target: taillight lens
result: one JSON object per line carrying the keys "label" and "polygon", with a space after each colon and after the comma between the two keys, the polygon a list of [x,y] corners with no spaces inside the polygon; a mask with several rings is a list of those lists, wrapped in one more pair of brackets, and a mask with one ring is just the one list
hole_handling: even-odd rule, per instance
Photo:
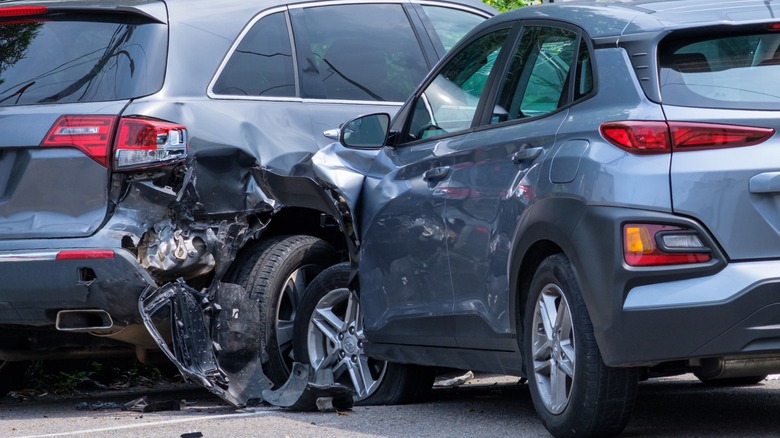
{"label": "taillight lens", "polygon": [[669,136],[669,128],[666,122],[640,121],[624,121],[620,122],[609,122],[600,126],[603,137],[620,148],[636,154],[655,154],[669,152],[671,151],[671,142]]}
{"label": "taillight lens", "polygon": [[6,17],[10,17],[27,16],[44,14],[48,12],[48,8],[44,6],[12,6],[10,7],[4,7],[0,8],[0,18]]}
{"label": "taillight lens", "polygon": [[141,117],[120,118],[113,116],[91,115],[66,115],[58,118],[41,143],[40,147],[72,147],[78,149],[103,166],[108,167],[113,143],[114,170],[131,170],[168,164],[187,158],[187,132],[184,126],[156,119]]}
{"label": "taillight lens", "polygon": [[600,128],[603,137],[613,144],[635,154],[654,154],[667,153],[673,151],[686,151],[756,145],[770,138],[776,132],[772,128],[706,123],[670,121],[629,121],[603,123]]}
{"label": "taillight lens", "polygon": [[623,231],[624,261],[631,266],[647,266],[698,263],[703,263],[711,260],[710,249],[705,245],[695,231],[676,226],[653,224],[624,224]]}
{"label": "taillight lens", "polygon": [[173,161],[177,161],[186,158],[187,146],[187,132],[184,126],[168,122],[147,118],[122,118],[119,123],[115,152],[114,168],[117,170],[168,164]]}
{"label": "taillight lens", "polygon": [[118,118],[114,116],[85,116],[65,115],[58,118],[48,132],[39,146],[44,147],[75,147],[105,167],[108,167],[108,156],[115,124]]}

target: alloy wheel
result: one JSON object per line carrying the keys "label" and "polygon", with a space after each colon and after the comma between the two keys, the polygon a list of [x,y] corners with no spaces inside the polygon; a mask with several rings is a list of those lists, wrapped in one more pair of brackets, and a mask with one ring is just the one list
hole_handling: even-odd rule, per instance
{"label": "alloy wheel", "polygon": [[341,288],[329,292],[319,300],[312,315],[307,334],[307,348],[310,362],[316,370],[332,367],[334,374],[334,381],[347,385],[355,390],[355,400],[360,401],[370,396],[379,388],[387,368],[387,362],[372,359],[365,355],[363,345],[365,339],[358,298],[349,289]]}
{"label": "alloy wheel", "polygon": [[536,302],[533,319],[531,338],[532,342],[531,349],[533,361],[533,371],[538,390],[545,407],[553,414],[558,414],[564,411],[569,402],[575,377],[575,340],[571,313],[569,305],[560,287],[554,284],[548,284],[543,288]]}
{"label": "alloy wheel", "polygon": [[276,309],[277,316],[275,320],[276,326],[276,336],[280,357],[283,358],[284,364],[287,374],[291,373],[293,361],[293,328],[295,319],[297,315],[297,309],[306,288],[311,280],[322,270],[322,266],[312,265],[301,266],[293,271],[282,286]]}

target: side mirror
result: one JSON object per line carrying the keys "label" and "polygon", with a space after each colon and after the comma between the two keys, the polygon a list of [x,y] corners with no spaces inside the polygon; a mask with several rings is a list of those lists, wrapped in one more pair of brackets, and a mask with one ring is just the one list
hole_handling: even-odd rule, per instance
{"label": "side mirror", "polygon": [[390,122],[390,118],[389,114],[383,113],[376,113],[367,115],[360,116],[346,123],[340,128],[339,137],[339,142],[346,147],[361,149],[377,149],[382,147],[387,139]]}

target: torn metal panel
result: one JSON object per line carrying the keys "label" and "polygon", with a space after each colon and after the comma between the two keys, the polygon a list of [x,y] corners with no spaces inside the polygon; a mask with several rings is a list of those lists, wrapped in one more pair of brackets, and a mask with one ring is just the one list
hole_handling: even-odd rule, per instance
{"label": "torn metal panel", "polygon": [[269,168],[256,168],[251,171],[258,185],[278,206],[310,208],[325,212],[333,217],[344,234],[347,243],[350,260],[357,261],[360,242],[356,218],[364,182],[377,154],[378,150],[366,150],[348,149],[336,142],[321,149],[306,160],[295,166],[290,175],[280,174]]}
{"label": "torn metal panel", "polygon": [[283,386],[273,391],[269,390],[263,391],[263,399],[267,402],[274,405],[288,408],[294,410],[306,411],[313,410],[331,410],[329,409],[343,410],[352,408],[354,402],[352,390],[344,385],[338,384],[333,381],[333,372],[329,369],[322,369],[315,372],[311,366],[299,363],[295,363],[291,372],[291,376]]}
{"label": "torn metal panel", "polygon": [[[263,390],[272,388],[272,382],[263,374],[259,342],[260,318],[257,304],[244,298],[246,294],[243,288],[236,285],[216,282],[203,295],[180,280],[155,290],[149,288],[143,293],[139,302],[139,310],[147,328],[168,358],[179,368],[185,378],[197,382],[216,395],[236,406],[246,405],[250,400],[260,400]],[[170,317],[172,333],[172,346],[170,349],[157,328],[156,322]]]}
{"label": "torn metal panel", "polygon": [[[245,189],[260,192],[254,215],[238,214],[220,219],[196,217],[200,199],[191,171],[185,175],[180,189],[175,193],[153,193],[170,201],[170,213],[165,220],[152,224],[138,244],[138,256],[144,266],[160,282],[171,281],[160,288],[148,288],[140,297],[139,308],[144,324],[162,350],[188,380],[197,382],[229,403],[239,406],[262,400],[294,409],[313,410],[325,399],[335,408],[348,408],[352,401],[352,390],[332,382],[332,372],[311,373],[297,364],[288,382],[276,391],[271,391],[272,383],[263,373],[263,356],[260,342],[262,319],[256,299],[251,299],[243,287],[221,281],[236,253],[250,239],[257,236],[268,224],[259,220],[260,213],[273,219],[272,213],[282,207],[305,207],[325,212],[334,218],[345,236],[351,260],[356,261],[360,243],[353,219],[364,182],[363,174],[371,165],[375,151],[349,150],[337,144],[327,147],[293,167],[291,174],[280,174],[268,169],[252,168],[251,185],[248,181]],[[208,273],[212,276],[208,287],[199,291],[186,282]],[[170,320],[170,347],[159,327],[164,320]],[[136,191],[148,199],[150,187],[143,185]]]}
{"label": "torn metal panel", "polygon": [[[262,401],[296,410],[317,410],[322,404],[338,409],[347,409],[352,407],[353,393],[348,387],[333,383],[333,374],[327,370],[314,373],[309,366],[295,363],[289,381],[277,390],[272,390],[273,383],[263,374],[260,344],[261,317],[256,300],[247,299],[246,291],[239,285],[216,282],[202,294],[180,280],[157,289],[146,289],[139,302],[139,310],[146,326],[165,354],[177,367],[186,379],[200,384],[219,397],[237,407]],[[157,325],[163,320],[171,320],[172,342],[170,349]]]}

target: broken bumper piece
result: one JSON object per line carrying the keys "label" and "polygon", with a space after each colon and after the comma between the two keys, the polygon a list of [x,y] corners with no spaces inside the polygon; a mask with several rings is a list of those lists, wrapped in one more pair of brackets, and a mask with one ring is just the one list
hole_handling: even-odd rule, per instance
{"label": "broken bumper piece", "polygon": [[[179,280],[156,289],[148,288],[140,297],[139,310],[147,329],[166,356],[172,361],[187,380],[195,382],[234,406],[243,406],[263,402],[296,410],[309,410],[348,409],[353,405],[351,389],[333,382],[331,369],[315,373],[310,366],[296,363],[288,381],[277,390],[272,390],[273,383],[263,374],[259,332],[260,324],[259,307],[255,301],[248,299],[244,288],[235,284],[216,282],[202,293],[183,282]],[[163,333],[169,324],[172,342],[169,346]]]}

